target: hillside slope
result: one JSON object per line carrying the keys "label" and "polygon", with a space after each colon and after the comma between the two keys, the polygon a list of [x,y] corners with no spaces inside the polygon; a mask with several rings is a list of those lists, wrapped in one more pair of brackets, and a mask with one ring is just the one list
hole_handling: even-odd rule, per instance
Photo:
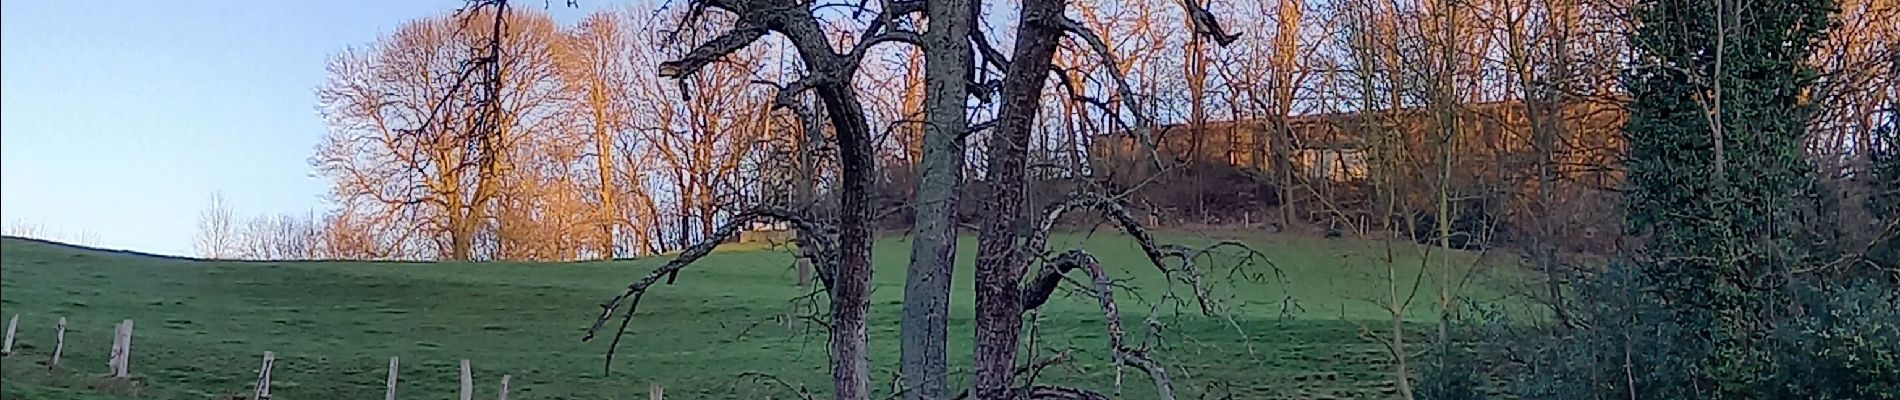
{"label": "hillside slope", "polygon": [[[276,352],[275,399],[377,398],[383,394],[389,356],[401,356],[401,399],[453,399],[460,359],[471,359],[480,398],[492,397],[502,374],[513,375],[511,399],[644,398],[649,383],[659,383],[681,398],[749,398],[788,395],[779,385],[735,378],[743,371],[760,371],[821,393],[827,388],[822,328],[797,318],[815,305],[791,302],[806,290],[793,285],[790,256],[775,250],[720,251],[646,298],[609,375],[603,373],[606,340],[584,343],[578,339],[599,310],[597,304],[657,265],[658,260],[562,264],[468,263],[272,262],[202,261],[100,251],[7,237],[0,244],[0,319],[20,314],[19,343],[0,371],[0,398],[88,398],[135,394],[138,398],[205,399],[249,392],[263,351]],[[1384,284],[1368,243],[1309,239],[1254,240],[1286,273],[1286,283],[1248,281],[1228,272],[1229,262],[1209,273],[1231,319],[1200,317],[1189,304],[1149,306],[1167,286],[1125,238],[1073,236],[1062,240],[1098,251],[1112,274],[1130,279],[1121,298],[1133,341],[1144,336],[1140,319],[1154,311],[1168,331],[1164,359],[1182,370],[1177,386],[1196,396],[1219,381],[1238,398],[1362,397],[1389,390],[1383,349],[1358,334],[1387,316],[1370,300]],[[1112,390],[1114,371],[1104,358],[1101,320],[1091,298],[1059,293],[1041,316],[1038,355],[1074,349],[1077,362],[1045,372],[1041,381]],[[894,379],[900,293],[908,243],[893,238],[879,242],[871,325],[876,376],[884,393]],[[132,368],[136,381],[129,385],[102,379],[113,324],[128,318],[136,321]],[[969,249],[975,247],[966,239],[949,331],[970,333]],[[62,372],[47,373],[55,319],[70,319]],[[966,364],[970,345],[967,334],[952,334],[951,365]],[[1131,398],[1152,397],[1148,382],[1131,373],[1125,393]],[[1290,293],[1301,308],[1282,318],[1283,299]],[[1244,265],[1237,271],[1256,274],[1268,271],[1264,265]],[[1470,254],[1459,254],[1459,265],[1475,265]],[[1429,315],[1421,304],[1412,313]]]}

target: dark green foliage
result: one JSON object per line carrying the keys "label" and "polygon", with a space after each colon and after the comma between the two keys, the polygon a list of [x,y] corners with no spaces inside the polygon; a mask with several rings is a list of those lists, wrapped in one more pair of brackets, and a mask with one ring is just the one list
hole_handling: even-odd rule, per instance
{"label": "dark green foliage", "polygon": [[1681,327],[1673,336],[1708,345],[1691,347],[1682,369],[1694,374],[1688,385],[1705,391],[1693,397],[1743,398],[1767,376],[1772,354],[1765,351],[1791,270],[1805,260],[1807,244],[1797,243],[1797,212],[1814,179],[1802,151],[1813,103],[1803,97],[1817,75],[1806,63],[1815,44],[1824,38],[1835,6],[1831,0],[1791,0],[1763,2],[1720,0],[1647,0],[1634,9],[1638,24],[1630,39],[1640,53],[1623,81],[1633,98],[1625,132],[1629,145],[1627,214],[1632,231],[1648,238],[1643,286],[1668,310],[1669,322],[1656,328]]}
{"label": "dark green foliage", "polygon": [[1414,392],[1416,399],[1423,400],[1484,400],[1490,398],[1484,387],[1486,382],[1478,359],[1467,349],[1452,349],[1442,364],[1428,364],[1421,369],[1419,383]]}
{"label": "dark green foliage", "polygon": [[1513,353],[1521,357],[1519,370],[1510,373],[1511,392],[1524,399],[1567,399],[1599,394],[1616,398],[1691,399],[1708,397],[1691,384],[1700,372],[1700,358],[1709,351],[1709,339],[1701,334],[1694,323],[1682,323],[1657,293],[1646,285],[1651,280],[1641,276],[1646,269],[1618,261],[1591,278],[1574,285],[1570,308],[1576,327],[1546,326],[1537,331],[1511,336],[1498,336]]}
{"label": "dark green foliage", "polygon": [[[1483,386],[1496,385],[1510,397],[1529,400],[1593,398],[1704,399],[1725,395],[1697,389],[1714,342],[1700,335],[1704,327],[1679,322],[1676,307],[1665,302],[1648,283],[1656,280],[1642,275],[1654,270],[1616,261],[1597,274],[1570,285],[1571,324],[1535,326],[1494,317],[1459,324],[1459,347],[1443,362],[1422,365],[1418,392],[1421,399],[1448,400],[1487,399]],[[1900,288],[1887,281],[1873,280],[1826,289],[1802,289],[1785,308],[1792,311],[1771,322],[1779,327],[1749,352],[1769,355],[1757,369],[1761,374],[1731,383],[1733,395],[1751,399],[1900,399]]]}
{"label": "dark green foliage", "polygon": [[1487,366],[1494,365],[1499,356],[1485,351],[1497,349],[1486,341],[1506,337],[1513,337],[1506,312],[1500,308],[1467,301],[1466,311],[1446,321],[1454,335],[1451,339],[1435,338],[1431,347],[1432,351],[1420,368],[1420,378],[1414,390],[1415,398],[1425,400],[1483,400],[1491,398],[1495,388],[1487,380]]}
{"label": "dark green foliage", "polygon": [[[1782,251],[1788,214],[1811,179],[1801,148],[1812,105],[1800,97],[1817,76],[1805,63],[1814,42],[1823,39],[1833,6],[1829,0],[1796,0],[1742,4],[1731,1],[1685,0],[1647,0],[1636,9],[1640,23],[1632,38],[1642,54],[1623,82],[1633,96],[1627,125],[1629,185],[1628,214],[1632,230],[1651,235],[1650,251],[1668,261],[1660,264],[1671,274],[1682,274],[1681,286],[1708,287],[1718,277],[1741,284],[1764,275],[1765,260],[1788,260]],[[1709,301],[1724,301],[1721,295]]]}
{"label": "dark green foliage", "polygon": [[1775,375],[1761,393],[1773,393],[1777,399],[1900,399],[1900,292],[1890,285],[1862,283],[1840,289],[1803,291],[1799,297],[1802,315],[1785,324],[1776,334],[1777,352]]}

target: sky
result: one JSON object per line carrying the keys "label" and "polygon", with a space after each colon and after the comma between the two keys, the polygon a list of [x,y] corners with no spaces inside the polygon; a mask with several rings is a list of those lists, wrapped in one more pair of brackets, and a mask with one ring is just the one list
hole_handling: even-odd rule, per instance
{"label": "sky", "polygon": [[[38,225],[54,239],[76,239],[83,233],[96,236],[99,247],[188,256],[198,217],[214,193],[220,193],[238,216],[312,212],[322,215],[327,184],[313,175],[307,160],[327,129],[315,110],[315,89],[323,82],[325,59],[349,46],[364,46],[408,20],[455,10],[463,0],[133,1],[45,0],[0,2],[0,225]],[[556,20],[567,24],[608,3],[603,0],[583,0],[577,9],[555,0],[548,11]],[[516,6],[543,6],[535,1],[516,1]]]}

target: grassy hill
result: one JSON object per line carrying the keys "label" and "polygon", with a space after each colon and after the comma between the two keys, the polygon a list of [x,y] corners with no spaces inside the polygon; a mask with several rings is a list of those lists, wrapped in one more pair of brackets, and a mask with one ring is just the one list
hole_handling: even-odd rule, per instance
{"label": "grassy hill", "polygon": [[[263,351],[276,352],[276,399],[381,398],[389,356],[401,356],[400,399],[454,399],[460,359],[472,360],[479,398],[491,398],[503,374],[513,375],[511,399],[644,399],[649,382],[663,384],[677,398],[793,398],[782,385],[737,378],[744,371],[760,371],[821,394],[828,391],[825,342],[820,329],[795,317],[812,306],[791,301],[807,291],[794,285],[791,258],[781,250],[750,249],[716,252],[646,298],[609,375],[603,372],[606,340],[579,341],[604,301],[661,260],[582,263],[432,263],[199,261],[110,252],[15,238],[0,239],[0,320],[20,314],[19,343],[0,371],[0,399],[114,398],[207,399],[249,392]],[[1387,314],[1372,300],[1385,292],[1384,246],[1372,242],[1285,237],[1247,239],[1286,272],[1285,279],[1256,282],[1229,273],[1233,262],[1206,261],[1228,318],[1201,317],[1191,304],[1156,303],[1167,285],[1124,236],[1058,237],[1063,246],[1081,245],[1097,252],[1112,275],[1128,280],[1120,298],[1132,341],[1147,337],[1142,318],[1152,315],[1167,328],[1161,358],[1176,368],[1177,386],[1188,399],[1207,391],[1242,398],[1378,398],[1390,388],[1385,348],[1361,335],[1389,327]],[[1041,357],[1072,348],[1077,361],[1046,371],[1039,381],[1112,391],[1114,372],[1106,358],[1101,318],[1092,298],[1060,291],[1041,314],[1036,352]],[[901,291],[909,244],[900,237],[877,243],[871,329],[874,375],[881,396],[895,381]],[[972,240],[965,238],[953,297],[951,360],[957,386],[966,382],[970,353]],[[103,380],[113,324],[127,318],[136,320],[131,385]],[[46,371],[56,319],[71,321],[61,372]],[[1403,243],[1397,256],[1401,288],[1410,288],[1421,256]],[[1426,281],[1411,311],[1422,323],[1430,318],[1435,289]],[[1124,393],[1130,398],[1152,398],[1150,382],[1131,372]],[[1501,298],[1480,277],[1462,291],[1482,301]],[[1454,253],[1453,264],[1490,269],[1472,253]],[[1264,264],[1249,264],[1234,270],[1254,274],[1270,271]],[[1205,243],[1207,238],[1176,236],[1167,240]],[[1300,308],[1282,313],[1289,293]]]}

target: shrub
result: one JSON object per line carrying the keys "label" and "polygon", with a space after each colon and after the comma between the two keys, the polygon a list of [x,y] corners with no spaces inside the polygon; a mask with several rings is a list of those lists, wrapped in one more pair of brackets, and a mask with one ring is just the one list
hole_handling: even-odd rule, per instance
{"label": "shrub", "polygon": [[1532,324],[1504,319],[1501,313],[1471,313],[1485,318],[1457,323],[1458,345],[1444,347],[1443,359],[1421,365],[1417,396],[1424,400],[1472,400],[1488,398],[1485,388],[1492,385],[1518,399],[1627,398],[1670,399],[1747,398],[1751,399],[1900,400],[1900,292],[1891,281],[1866,279],[1850,282],[1796,282],[1781,299],[1771,332],[1761,332],[1748,354],[1769,354],[1764,363],[1738,371],[1722,371],[1713,361],[1708,314],[1662,300],[1645,269],[1617,261],[1598,273],[1570,285],[1572,322]]}
{"label": "shrub", "polygon": [[1785,399],[1852,399],[1885,400],[1900,399],[1900,293],[1877,283],[1860,283],[1847,287],[1828,290],[1804,290],[1796,296],[1801,314],[1790,318],[1776,333],[1777,357],[1773,375],[1764,391]]}

